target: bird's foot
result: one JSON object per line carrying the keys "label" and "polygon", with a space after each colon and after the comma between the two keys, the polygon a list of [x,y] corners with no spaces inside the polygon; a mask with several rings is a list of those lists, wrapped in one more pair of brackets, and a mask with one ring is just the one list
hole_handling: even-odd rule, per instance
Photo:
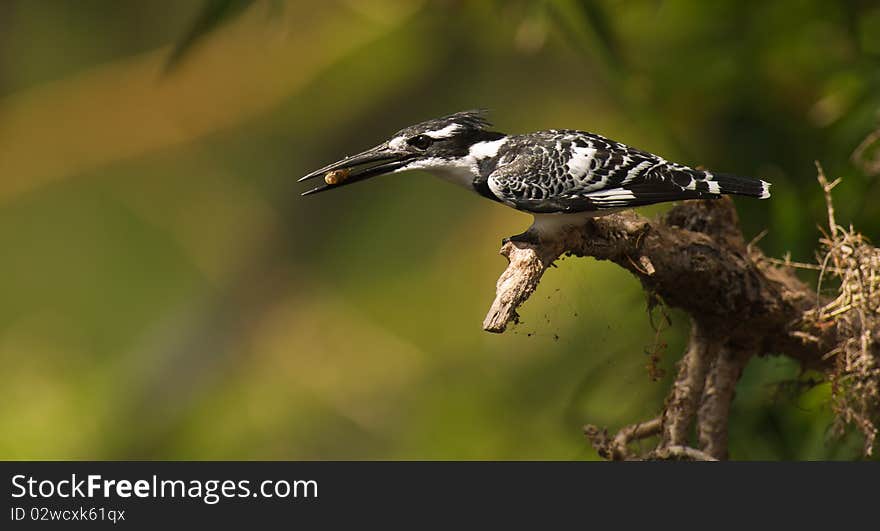
{"label": "bird's foot", "polygon": [[530,245],[538,245],[541,243],[541,239],[537,231],[529,230],[520,234],[505,238],[502,241],[502,245],[506,244],[510,242],[517,243],[522,243]]}

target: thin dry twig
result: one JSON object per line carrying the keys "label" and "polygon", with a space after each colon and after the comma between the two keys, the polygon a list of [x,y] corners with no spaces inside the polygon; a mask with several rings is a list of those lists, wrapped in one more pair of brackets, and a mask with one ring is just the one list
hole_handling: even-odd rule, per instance
{"label": "thin dry twig", "polygon": [[638,423],[622,428],[613,438],[609,436],[606,429],[601,429],[593,425],[584,425],[584,434],[601,457],[612,460],[627,460],[639,457],[628,450],[629,444],[660,434],[662,424],[661,418],[659,417],[647,421]]}
{"label": "thin dry twig", "polygon": [[833,239],[837,234],[837,224],[836,224],[832,197],[831,192],[841,181],[840,177],[829,183],[826,177],[823,169],[821,165],[818,161],[815,161],[815,165],[817,169],[817,179],[823,191],[826,203],[829,227]]}
{"label": "thin dry twig", "polygon": [[[763,257],[764,261],[771,264],[788,267],[799,269],[822,271],[823,267],[820,265],[802,262],[794,261],[787,258],[785,259],[779,259],[771,257]],[[840,271],[833,268],[824,267],[825,271],[839,272]]]}
{"label": "thin dry twig", "polygon": [[668,446],[659,448],[653,451],[649,456],[651,459],[664,460],[710,461],[718,461],[718,459],[700,450],[685,446],[676,445],[674,446]]}
{"label": "thin dry twig", "polygon": [[[836,329],[839,340],[826,353],[825,358],[835,360],[835,369],[829,374],[832,385],[832,405],[836,415],[835,432],[842,433],[845,425],[854,424],[865,437],[864,454],[872,455],[880,421],[880,320],[880,250],[869,244],[865,238],[851,227],[847,229],[837,226],[830,191],[841,179],[829,183],[818,164],[819,173],[818,180],[824,191],[828,215],[829,233],[820,241],[825,251],[820,278],[827,272],[833,274],[840,283],[837,297],[825,304],[820,304],[805,316],[816,326]],[[831,262],[835,267],[828,267]]]}

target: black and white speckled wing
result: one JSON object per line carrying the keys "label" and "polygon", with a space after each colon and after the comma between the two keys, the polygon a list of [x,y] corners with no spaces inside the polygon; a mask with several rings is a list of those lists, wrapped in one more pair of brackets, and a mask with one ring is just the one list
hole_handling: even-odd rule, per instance
{"label": "black and white speckled wing", "polygon": [[536,213],[570,213],[625,208],[676,200],[719,197],[723,194],[738,194],[764,198],[768,196],[768,184],[760,180],[698,170],[667,161],[660,157],[590,133],[563,129],[509,137],[499,150],[495,163],[487,177],[488,187],[499,200],[518,209]]}

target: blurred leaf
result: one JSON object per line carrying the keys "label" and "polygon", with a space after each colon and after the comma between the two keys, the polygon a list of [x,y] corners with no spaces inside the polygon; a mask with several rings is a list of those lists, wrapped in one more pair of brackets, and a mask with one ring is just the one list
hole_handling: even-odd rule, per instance
{"label": "blurred leaf", "polygon": [[166,74],[174,70],[197,44],[220,25],[233,19],[256,1],[254,0],[206,0],[205,4],[188,30],[175,46],[167,61],[164,70]]}
{"label": "blurred leaf", "polygon": [[618,76],[625,66],[619,47],[614,28],[605,11],[598,3],[592,0],[554,0],[549,3],[549,11],[566,37],[574,47],[586,56],[595,55],[606,70],[608,75]]}
{"label": "blurred leaf", "polygon": [[[290,18],[296,20],[308,14],[311,22],[294,32],[279,34],[286,27],[281,23],[273,32],[257,17],[244,17],[239,24],[222,26],[200,51],[198,59],[163,83],[156,83],[156,74],[165,62],[165,49],[127,57],[72,76],[0,99],[0,203],[52,181],[84,173],[112,162],[189,142],[207,134],[230,127],[274,107],[308,85],[339,61],[408,21],[417,9],[398,9],[394,16],[381,22],[363,21],[354,27],[331,3],[312,6],[290,8]],[[297,68],[281,68],[292,58],[298,58]],[[321,41],[323,35],[343,35],[347,38]]]}

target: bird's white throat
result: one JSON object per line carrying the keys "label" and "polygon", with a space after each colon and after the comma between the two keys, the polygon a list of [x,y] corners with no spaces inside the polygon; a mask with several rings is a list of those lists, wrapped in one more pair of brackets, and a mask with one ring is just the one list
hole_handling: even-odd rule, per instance
{"label": "bird's white throat", "polygon": [[462,157],[452,159],[433,157],[415,161],[398,170],[398,172],[419,169],[428,171],[452,183],[471,189],[473,188],[473,182],[479,175],[479,162],[485,159],[497,156],[498,150],[508,141],[505,137],[497,140],[478,142],[469,147],[468,154]]}

